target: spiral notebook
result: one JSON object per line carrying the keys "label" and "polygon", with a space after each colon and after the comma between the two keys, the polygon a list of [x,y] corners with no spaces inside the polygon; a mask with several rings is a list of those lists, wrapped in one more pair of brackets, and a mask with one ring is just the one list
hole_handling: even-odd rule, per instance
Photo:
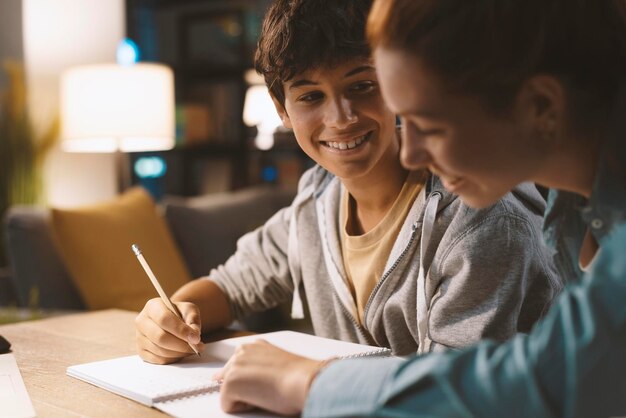
{"label": "spiral notebook", "polygon": [[269,333],[228,339],[208,344],[200,357],[191,356],[178,363],[170,365],[155,365],[144,362],[137,355],[71,366],[67,370],[68,375],[149,406],[154,407],[173,416],[182,417],[266,417],[274,416],[265,412],[233,415],[222,412],[219,399],[219,385],[213,382],[212,377],[224,364],[233,353],[236,347],[243,343],[263,339],[289,352],[320,360],[335,357],[347,358],[371,356],[387,356],[391,354],[389,349],[334,340],[292,331],[280,331]]}

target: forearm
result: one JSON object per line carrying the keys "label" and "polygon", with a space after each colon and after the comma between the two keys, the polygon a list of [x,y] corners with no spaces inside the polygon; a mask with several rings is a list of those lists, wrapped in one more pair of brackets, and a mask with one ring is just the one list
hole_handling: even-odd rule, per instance
{"label": "forearm", "polygon": [[[532,398],[536,387],[527,388],[525,379],[504,383],[495,381],[490,364],[482,380],[480,363],[486,360],[493,360],[495,345],[487,344],[464,352],[435,354],[404,360],[395,358],[341,361],[331,365],[316,378],[309,392],[303,417],[344,417],[359,416],[382,417],[413,417],[417,415],[425,417],[472,417],[476,416],[545,417],[551,416],[549,408],[540,397]],[[505,387],[513,395],[503,397],[499,391]],[[516,401],[525,407],[520,408]]]}
{"label": "forearm", "polygon": [[202,332],[206,332],[227,326],[233,321],[227,296],[222,291],[213,281],[204,279],[197,279],[188,283],[176,291],[172,297],[173,302],[178,302],[182,301],[194,303],[199,308],[202,322]]}

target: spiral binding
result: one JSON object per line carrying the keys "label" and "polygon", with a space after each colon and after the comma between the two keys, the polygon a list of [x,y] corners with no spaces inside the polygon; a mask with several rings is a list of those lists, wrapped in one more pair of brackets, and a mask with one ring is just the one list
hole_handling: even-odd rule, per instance
{"label": "spiral binding", "polygon": [[161,403],[207,394],[219,392],[223,381],[219,380],[221,381],[212,382],[206,385],[202,385],[182,391],[165,393],[155,396],[153,400],[154,403]]}
{"label": "spiral binding", "polygon": [[385,347],[377,349],[360,353],[348,355],[337,357],[340,359],[350,359],[368,357],[381,357],[390,356],[392,352],[389,348],[383,348]]}

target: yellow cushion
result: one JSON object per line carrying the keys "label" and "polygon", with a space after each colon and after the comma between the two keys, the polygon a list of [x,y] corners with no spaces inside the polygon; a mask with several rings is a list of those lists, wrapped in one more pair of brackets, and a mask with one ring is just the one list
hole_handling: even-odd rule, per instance
{"label": "yellow cushion", "polygon": [[133,243],[139,245],[147,262],[151,267],[166,293],[170,295],[191,279],[188,271],[163,218],[158,213],[154,202],[143,188],[133,188],[114,200],[91,206],[72,209],[52,209],[52,224],[63,257],[72,278],[89,309],[119,308],[137,311],[142,309],[147,300],[159,296],[130,248]]}

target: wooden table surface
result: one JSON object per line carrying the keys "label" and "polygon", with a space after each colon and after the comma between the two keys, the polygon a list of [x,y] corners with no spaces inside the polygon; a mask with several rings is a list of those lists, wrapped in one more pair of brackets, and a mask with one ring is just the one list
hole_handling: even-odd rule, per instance
{"label": "wooden table surface", "polygon": [[164,417],[163,413],[66,375],[66,368],[71,365],[136,354],[134,320],[136,313],[122,310],[106,310],[73,314],[64,316],[0,326],[0,334],[10,341],[26,387],[38,417]]}

